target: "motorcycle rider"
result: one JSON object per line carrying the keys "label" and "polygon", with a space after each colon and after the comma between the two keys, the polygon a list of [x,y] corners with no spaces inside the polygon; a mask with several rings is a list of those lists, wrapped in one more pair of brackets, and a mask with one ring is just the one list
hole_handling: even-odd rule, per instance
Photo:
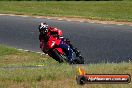
{"label": "motorcycle rider", "polygon": [[80,52],[79,52],[75,49],[74,50],[72,44],[70,43],[69,39],[64,38],[60,37],[62,36],[62,30],[59,29],[54,27],[49,26],[45,23],[40,23],[39,27],[38,28],[40,33],[39,37],[40,43],[40,47],[44,53],[47,53],[48,51],[46,43],[47,43],[50,36],[53,36],[59,39],[61,39],[61,42],[58,47],[59,47],[66,51],[68,53],[66,53],[68,57],[68,59],[71,63],[73,59],[72,57],[73,55],[72,56],[73,52],[73,49],[74,51],[75,53],[79,55]]}

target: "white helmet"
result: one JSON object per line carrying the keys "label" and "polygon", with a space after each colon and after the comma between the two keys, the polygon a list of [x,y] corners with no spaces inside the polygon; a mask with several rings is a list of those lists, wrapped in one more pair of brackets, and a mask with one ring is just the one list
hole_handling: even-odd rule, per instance
{"label": "white helmet", "polygon": [[45,23],[40,23],[39,26],[39,28],[38,28],[40,32],[43,31],[46,33],[48,32],[48,25]]}

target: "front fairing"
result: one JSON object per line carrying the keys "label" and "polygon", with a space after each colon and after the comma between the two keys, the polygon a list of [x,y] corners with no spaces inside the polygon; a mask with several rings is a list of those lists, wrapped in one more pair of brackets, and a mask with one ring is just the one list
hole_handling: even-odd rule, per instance
{"label": "front fairing", "polygon": [[50,37],[48,42],[48,46],[50,49],[57,45],[58,46],[60,44],[61,40],[55,37],[51,36]]}

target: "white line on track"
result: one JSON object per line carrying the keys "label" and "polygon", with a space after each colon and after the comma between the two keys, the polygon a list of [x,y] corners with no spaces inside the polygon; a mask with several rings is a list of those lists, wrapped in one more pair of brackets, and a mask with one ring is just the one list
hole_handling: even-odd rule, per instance
{"label": "white line on track", "polygon": [[49,19],[53,19],[51,18],[46,18]]}
{"label": "white line on track", "polygon": [[43,17],[36,16],[38,17],[34,17],[39,19]]}
{"label": "white line on track", "polygon": [[112,28],[114,26],[103,26],[107,28]]}
{"label": "white line on track", "polygon": [[78,22],[82,22],[82,23],[86,21],[80,21]]}
{"label": "white line on track", "polygon": [[25,15],[24,15],[21,17],[30,17]]}
{"label": "white line on track", "polygon": [[26,52],[31,52],[28,50],[23,50]]}
{"label": "white line on track", "polygon": [[96,23],[94,22],[88,22],[91,23]]}
{"label": "white line on track", "polygon": [[57,19],[60,20],[64,20],[62,19]]}
{"label": "white line on track", "polygon": [[21,51],[24,49],[17,49]]}
{"label": "white line on track", "polygon": [[116,24],[119,25],[125,25],[123,24]]}
{"label": "white line on track", "polygon": [[70,22],[72,20],[65,20]]}
{"label": "white line on track", "polygon": [[37,52],[28,50],[20,49],[16,49],[20,51],[31,52],[37,53],[43,55],[48,55],[46,54],[41,52]]}
{"label": "white line on track", "polygon": [[[48,20],[53,19],[55,18],[46,17],[38,16],[34,16],[22,15],[9,14],[0,14],[0,16],[14,16],[27,17],[31,17],[44,19],[42,18],[46,19],[50,19]],[[70,22],[75,20],[66,19],[68,20],[64,19],[58,18],[60,19],[55,19],[58,20],[62,20],[69,21]],[[122,24],[118,23],[120,24],[115,24],[120,26],[122,25],[126,25],[124,24],[120,23]],[[77,22],[88,22],[86,21],[81,21],[77,20]],[[87,23],[97,23],[95,22],[90,22],[90,21]],[[98,23],[101,24],[108,24],[106,23]],[[131,24],[127,24],[130,26],[132,26]]]}

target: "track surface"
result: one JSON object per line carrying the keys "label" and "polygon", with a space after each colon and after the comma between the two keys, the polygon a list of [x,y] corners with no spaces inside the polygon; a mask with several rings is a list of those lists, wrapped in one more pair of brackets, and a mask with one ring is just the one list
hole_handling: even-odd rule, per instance
{"label": "track surface", "polygon": [[73,22],[63,21],[53,20],[43,19],[28,17],[27,18],[15,16],[0,16],[0,44],[3,44],[11,46],[18,48],[26,49],[34,51],[42,51],[39,49],[38,32],[37,27],[40,22],[47,22],[49,25],[57,27],[63,30],[64,32],[64,36],[70,38],[70,39],[75,47],[77,47],[81,52],[83,57],[84,56],[85,58],[85,62],[88,63],[92,63],[111,62],[119,62],[132,60],[132,28],[131,26],[121,25],[123,26],[115,25],[108,25],[87,23]]}

